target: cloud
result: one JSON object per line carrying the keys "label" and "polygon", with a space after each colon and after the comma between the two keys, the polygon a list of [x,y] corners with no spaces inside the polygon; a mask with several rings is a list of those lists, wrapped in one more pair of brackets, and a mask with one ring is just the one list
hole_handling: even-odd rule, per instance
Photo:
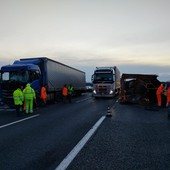
{"label": "cloud", "polygon": [[89,78],[96,66],[112,66],[117,65],[121,72],[144,73],[155,73],[165,78],[169,76],[170,39],[169,28],[170,24],[169,15],[169,9],[170,1],[164,0],[151,1],[146,0],[140,1],[130,0],[124,1],[108,0],[105,2],[102,0],[85,1],[69,0],[57,1],[51,0],[23,1],[18,0],[14,1],[2,1],[0,8],[0,17],[1,21],[0,36],[0,65],[8,64],[12,64],[15,59],[45,56],[71,66],[82,69],[86,72]]}

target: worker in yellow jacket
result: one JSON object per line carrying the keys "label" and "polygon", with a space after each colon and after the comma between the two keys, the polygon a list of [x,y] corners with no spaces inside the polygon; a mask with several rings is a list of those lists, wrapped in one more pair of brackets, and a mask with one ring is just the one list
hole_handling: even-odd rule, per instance
{"label": "worker in yellow jacket", "polygon": [[13,95],[14,103],[17,115],[18,116],[20,116],[20,114],[22,111],[23,104],[24,98],[23,92],[22,91],[20,87],[18,87],[13,93]]}
{"label": "worker in yellow jacket", "polygon": [[33,113],[33,100],[37,99],[36,98],[35,92],[33,88],[31,88],[30,84],[27,84],[24,90],[23,90],[25,102],[26,102],[26,113]]}

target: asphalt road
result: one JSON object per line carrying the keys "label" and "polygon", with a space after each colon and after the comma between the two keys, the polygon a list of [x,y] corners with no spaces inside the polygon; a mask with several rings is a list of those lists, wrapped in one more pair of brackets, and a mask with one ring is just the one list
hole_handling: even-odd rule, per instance
{"label": "asphalt road", "polygon": [[[117,102],[116,99],[102,99],[96,100],[91,97],[89,93],[74,99],[72,104],[57,103],[53,105],[48,105],[47,107],[38,109],[33,115],[16,118],[14,111],[0,111],[0,170],[59,170],[58,166],[61,163],[77,144],[87,133],[101,117],[105,118],[97,130],[87,142],[83,148],[68,166],[66,170],[144,170],[170,170],[170,120],[167,119],[167,108],[162,108],[158,111],[153,111],[145,110],[144,106],[134,105],[122,105]],[[108,106],[110,106],[110,110],[112,117],[106,117]]]}
{"label": "asphalt road", "polygon": [[158,111],[153,111],[145,110],[144,106],[134,105],[122,105],[116,102],[111,110],[112,117],[107,117],[101,125],[97,131],[85,146],[67,169],[70,170],[122,170],[170,170],[170,120],[167,119],[167,108],[162,108]]}
{"label": "asphalt road", "polygon": [[72,103],[58,103],[41,108],[37,110],[32,114],[20,117],[16,117],[15,112],[11,110],[1,110],[0,113],[0,170],[54,170],[66,156],[74,147],[103,115],[106,115],[108,106],[113,106],[115,101],[112,99],[102,99],[96,100],[92,98],[90,94],[86,94],[80,97],[74,98]]}

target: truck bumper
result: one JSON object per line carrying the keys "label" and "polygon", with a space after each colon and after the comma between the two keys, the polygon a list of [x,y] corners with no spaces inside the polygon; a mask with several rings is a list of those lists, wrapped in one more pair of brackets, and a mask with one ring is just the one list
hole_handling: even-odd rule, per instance
{"label": "truck bumper", "polygon": [[113,98],[114,97],[113,93],[112,95],[108,94],[94,94],[93,92],[93,96],[97,98],[103,97],[106,98]]}

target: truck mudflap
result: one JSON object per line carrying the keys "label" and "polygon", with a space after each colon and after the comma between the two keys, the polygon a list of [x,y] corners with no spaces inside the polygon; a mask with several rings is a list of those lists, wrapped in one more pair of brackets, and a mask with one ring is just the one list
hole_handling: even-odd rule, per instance
{"label": "truck mudflap", "polygon": [[139,74],[122,74],[121,83],[121,89],[119,95],[119,102],[122,103],[136,103],[140,104],[145,105],[149,103],[156,103],[156,91],[159,85],[160,85],[160,81],[156,78],[158,77],[157,75]]}

